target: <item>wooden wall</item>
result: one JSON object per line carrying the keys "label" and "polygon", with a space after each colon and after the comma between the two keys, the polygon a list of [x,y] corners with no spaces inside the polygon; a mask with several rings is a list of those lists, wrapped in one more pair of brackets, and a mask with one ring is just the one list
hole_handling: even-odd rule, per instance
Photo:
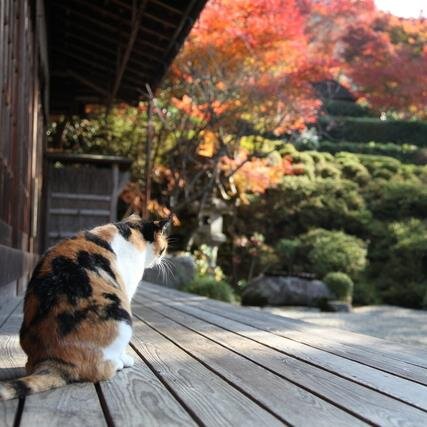
{"label": "wooden wall", "polygon": [[70,155],[66,162],[63,161],[66,155],[57,155],[48,152],[47,158],[48,162],[46,180],[46,222],[45,249],[55,244],[60,240],[74,235],[81,230],[86,230],[110,222],[117,221],[117,201],[122,188],[129,179],[130,175],[128,171],[131,163],[129,160],[110,156],[97,156],[96,161],[92,160],[90,155]]}
{"label": "wooden wall", "polygon": [[27,278],[39,251],[40,221],[40,197],[42,181],[42,162],[45,128],[45,117],[47,93],[47,62],[43,0],[0,0],[0,7],[0,297],[15,294],[23,289]]}

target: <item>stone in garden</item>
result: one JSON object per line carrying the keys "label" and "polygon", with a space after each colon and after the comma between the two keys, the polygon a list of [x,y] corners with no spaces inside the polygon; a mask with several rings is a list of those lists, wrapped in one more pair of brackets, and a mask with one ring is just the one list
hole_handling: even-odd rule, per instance
{"label": "stone in garden", "polygon": [[157,267],[145,270],[143,278],[145,281],[176,289],[180,289],[185,285],[193,281],[196,273],[196,266],[193,257],[187,254],[179,255],[167,256],[167,262],[168,266],[161,268]]}
{"label": "stone in garden", "polygon": [[319,306],[319,302],[332,299],[333,295],[329,290],[326,284],[318,280],[312,280],[290,276],[276,276],[262,275],[250,281],[244,290],[242,296],[242,305],[251,305],[262,306],[266,305],[281,306],[287,305],[302,306]]}
{"label": "stone in garden", "polygon": [[327,304],[327,311],[334,312],[346,313],[350,313],[352,310],[352,305],[348,303],[340,301],[328,301]]}

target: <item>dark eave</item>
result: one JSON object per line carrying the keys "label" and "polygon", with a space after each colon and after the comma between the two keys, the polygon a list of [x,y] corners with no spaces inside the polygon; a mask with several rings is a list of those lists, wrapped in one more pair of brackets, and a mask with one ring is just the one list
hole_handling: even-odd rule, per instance
{"label": "dark eave", "polygon": [[135,103],[146,93],[146,84],[150,86],[153,91],[158,87],[204,6],[207,0],[46,0],[46,9],[48,13],[48,37],[50,72],[50,109],[53,114],[78,112],[85,103],[102,103],[108,105],[115,101]]}

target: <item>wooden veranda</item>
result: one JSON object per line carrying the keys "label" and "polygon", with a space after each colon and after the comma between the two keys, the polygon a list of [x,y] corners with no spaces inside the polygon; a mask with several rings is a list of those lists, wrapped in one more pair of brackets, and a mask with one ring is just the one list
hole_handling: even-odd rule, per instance
{"label": "wooden veranda", "polygon": [[[283,425],[306,426],[427,426],[427,358],[424,350],[350,332],[318,327],[307,323],[235,306],[149,284],[142,283],[133,303],[134,334],[128,351],[137,361],[134,367],[121,371],[110,381],[97,384],[78,384],[12,401],[0,402],[0,425],[5,426],[152,426],[276,426]],[[16,299],[0,305],[0,380],[22,375],[25,358],[19,346],[17,333],[21,319],[21,300]]]}

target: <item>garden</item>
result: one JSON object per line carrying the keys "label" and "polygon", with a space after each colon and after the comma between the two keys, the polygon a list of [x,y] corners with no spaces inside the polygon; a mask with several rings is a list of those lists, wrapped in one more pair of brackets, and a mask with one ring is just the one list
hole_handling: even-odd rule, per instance
{"label": "garden", "polygon": [[[58,116],[47,132],[50,150],[126,156],[133,161],[132,180],[123,191],[119,205],[120,215],[142,211],[145,204],[153,218],[174,214],[174,225],[170,243],[172,271],[166,281],[175,281],[178,288],[226,301],[254,305],[272,304],[262,292],[254,291],[253,282],[263,278],[296,278],[325,285],[329,296],[318,296],[313,304],[327,310],[331,300],[360,305],[383,303],[421,309],[427,307],[427,109],[427,69],[426,54],[427,22],[423,19],[403,19],[377,10],[372,1],[333,0],[329,2],[262,0],[256,2],[211,0],[177,58],[164,85],[146,101],[135,106],[117,104],[108,115],[100,106],[87,104],[84,118]],[[193,260],[192,267],[176,261],[179,257]],[[150,155],[144,147],[149,137],[152,145]]]}

